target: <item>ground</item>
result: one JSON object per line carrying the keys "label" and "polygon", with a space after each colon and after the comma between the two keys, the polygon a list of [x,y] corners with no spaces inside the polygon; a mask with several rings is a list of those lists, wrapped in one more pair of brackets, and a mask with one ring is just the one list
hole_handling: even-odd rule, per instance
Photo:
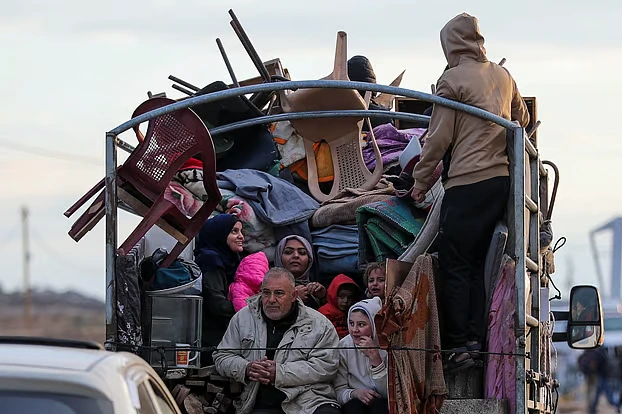
{"label": "ground", "polygon": [[[560,399],[557,414],[584,414],[588,413],[586,399],[586,388],[584,383],[573,392],[561,398]],[[598,414],[612,414],[617,413],[615,408],[608,404],[604,395],[599,399]]]}
{"label": "ground", "polygon": [[23,296],[17,292],[9,294],[0,292],[0,336],[15,336],[22,335],[95,341],[101,343],[105,340],[105,308],[103,302],[80,295],[74,292],[66,292],[58,293],[47,291],[43,292],[34,292],[32,296],[33,307],[30,327],[26,325]]}

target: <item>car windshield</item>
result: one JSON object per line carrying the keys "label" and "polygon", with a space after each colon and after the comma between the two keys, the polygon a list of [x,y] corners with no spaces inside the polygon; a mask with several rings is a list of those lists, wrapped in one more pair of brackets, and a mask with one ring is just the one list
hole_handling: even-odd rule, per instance
{"label": "car windshield", "polygon": [[51,414],[80,414],[84,413],[93,414],[114,414],[113,403],[106,399],[63,394],[36,392],[10,391],[0,391],[0,404],[1,412],[25,414],[38,414],[42,413]]}

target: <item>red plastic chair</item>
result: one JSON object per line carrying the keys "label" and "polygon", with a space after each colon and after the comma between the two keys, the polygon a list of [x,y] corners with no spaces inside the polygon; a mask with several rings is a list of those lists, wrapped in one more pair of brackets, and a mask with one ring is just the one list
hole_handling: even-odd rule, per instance
{"label": "red plastic chair", "polygon": [[[191,109],[183,109],[149,120],[146,134],[124,164],[117,168],[117,197],[143,217],[142,221],[117,250],[118,254],[123,256],[131,250],[155,223],[178,241],[161,266],[168,267],[178,256],[196,235],[222,198],[216,182],[216,164],[214,147],[208,130],[198,116]],[[188,218],[170,202],[164,198],[166,188],[177,171],[190,158],[200,159],[203,163],[203,182],[208,198],[192,218]],[[105,216],[105,194],[102,190],[98,197],[73,225],[68,234],[77,242]],[[140,105],[133,114],[134,117],[175,102],[167,98],[152,98]],[[104,187],[104,179],[65,212],[65,216],[69,217]],[[134,130],[139,137],[138,125]]]}

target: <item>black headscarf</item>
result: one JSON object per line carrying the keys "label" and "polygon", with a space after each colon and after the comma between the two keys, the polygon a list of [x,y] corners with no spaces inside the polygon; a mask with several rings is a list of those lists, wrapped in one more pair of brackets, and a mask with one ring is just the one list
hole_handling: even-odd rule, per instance
{"label": "black headscarf", "polygon": [[376,77],[371,63],[367,57],[359,55],[356,55],[349,59],[347,63],[348,67],[348,76],[351,81],[356,81],[370,83],[376,83]]}
{"label": "black headscarf", "polygon": [[[376,76],[373,69],[371,63],[367,57],[359,55],[351,57],[347,62],[348,72],[348,76],[351,81],[363,82],[368,83],[376,83]],[[364,97],[366,91],[359,91],[360,95]],[[376,95],[372,92],[372,98]]]}
{"label": "black headscarf", "polygon": [[199,232],[194,251],[195,257],[195,261],[200,268],[202,272],[222,268],[225,272],[228,278],[232,278],[239,264],[240,260],[238,253],[231,250],[227,243],[227,238],[234,226],[240,219],[236,216],[229,214],[220,214],[206,221]]}

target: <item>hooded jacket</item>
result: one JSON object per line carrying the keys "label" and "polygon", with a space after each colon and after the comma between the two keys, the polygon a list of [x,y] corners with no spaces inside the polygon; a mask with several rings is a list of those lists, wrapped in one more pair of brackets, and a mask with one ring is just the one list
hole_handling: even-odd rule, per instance
{"label": "hooded jacket", "polygon": [[[215,347],[220,341],[226,330],[230,320],[235,313],[233,303],[228,299],[229,285],[232,281],[239,262],[239,255],[231,250],[227,243],[227,238],[236,223],[240,221],[238,217],[228,214],[221,214],[207,220],[202,227],[196,241],[195,260],[202,273],[203,316],[202,321],[202,347]],[[211,364],[211,352],[202,353],[202,361]]]}
{"label": "hooded jacket", "polygon": [[303,237],[295,235],[291,235],[282,239],[277,246],[275,254],[275,267],[284,267],[282,261],[282,255],[285,249],[285,247],[288,241],[294,239],[302,243],[307,251],[308,258],[309,260],[307,268],[304,273],[300,276],[296,278],[296,285],[307,285],[310,281],[310,274],[314,259],[313,254],[313,250],[308,240]]}
{"label": "hooded jacket", "polygon": [[[368,357],[360,350],[352,349],[355,345],[352,336],[348,335],[339,341],[339,348],[351,348],[349,349],[340,349],[339,353],[340,359],[338,373],[334,383],[338,401],[342,406],[352,399],[352,393],[358,389],[370,389],[375,391],[385,399],[388,399],[388,370],[387,351],[380,350],[380,355],[383,362],[376,367],[372,367]],[[380,310],[382,306],[382,301],[377,297],[370,299],[362,300],[351,307],[348,313],[348,324],[349,322],[351,313],[356,310],[361,310],[366,314],[370,321],[372,327],[373,339],[377,340],[376,330],[374,320],[375,316]]]}
{"label": "hooded jacket", "polygon": [[[509,175],[509,164],[506,148],[506,131],[503,127],[469,114],[435,104],[429,126],[427,139],[422,151],[422,155],[414,170],[415,188],[425,191],[429,190],[431,176],[438,163],[444,158],[446,179],[444,183],[446,189],[456,186],[472,184],[492,178]],[[509,120],[517,121],[523,127],[527,126],[529,118],[526,106],[512,77],[506,69],[487,60],[483,37],[480,33],[477,18],[464,13],[457,16],[447,23],[441,31],[440,39],[449,67],[441,76],[436,87],[436,95],[480,108]]]}
{"label": "hooded jacket", "polygon": [[269,269],[269,264],[266,255],[262,252],[257,252],[246,257],[241,261],[234,276],[234,280],[229,287],[229,294],[228,299],[232,302],[236,312],[246,306],[246,299],[258,293],[262,282],[265,275]]}
{"label": "hooded jacket", "polygon": [[[342,338],[348,335],[348,324],[347,319],[348,313],[341,311],[338,307],[338,293],[340,288],[346,285],[351,285],[360,296],[360,289],[353,279],[345,275],[341,274],[335,277],[329,286],[327,293],[327,303],[318,309],[318,311],[329,319],[333,324],[340,338]],[[355,300],[360,299],[355,295]]]}
{"label": "hooded jacket", "polygon": [[[285,333],[279,345],[274,357],[276,364],[276,375],[274,387],[283,392],[286,397],[281,406],[285,414],[312,414],[319,406],[336,402],[335,392],[332,384],[338,369],[337,335],[332,325],[316,311],[306,306],[298,298],[298,315],[296,321]],[[253,411],[260,383],[246,380],[246,367],[252,361],[262,359],[266,354],[265,348],[267,343],[267,325],[261,313],[261,298],[257,296],[247,299],[248,306],[235,314],[223,339],[214,355],[214,359],[217,371],[222,375],[245,385],[244,389],[238,400],[234,402],[237,414],[246,414]],[[305,350],[291,350],[287,348],[296,348]]]}

